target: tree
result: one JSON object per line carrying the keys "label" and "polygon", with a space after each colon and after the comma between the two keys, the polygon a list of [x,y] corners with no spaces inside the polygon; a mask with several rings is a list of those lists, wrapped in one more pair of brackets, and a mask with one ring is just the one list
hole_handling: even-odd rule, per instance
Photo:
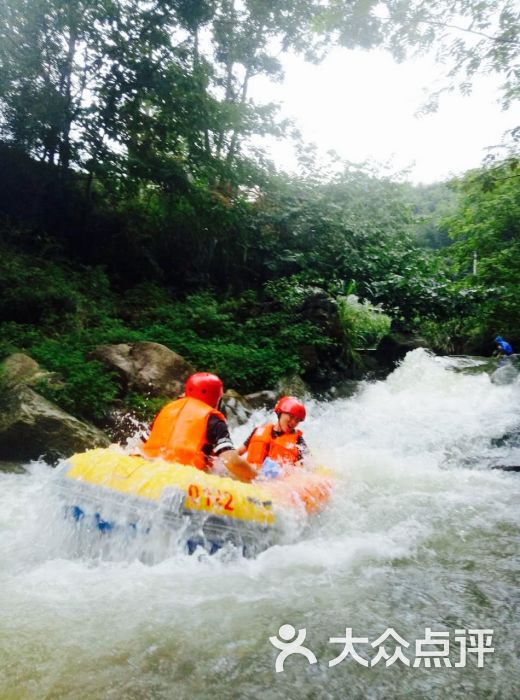
{"label": "tree", "polygon": [[275,280],[292,277],[295,284],[317,285],[334,294],[354,291],[363,298],[382,304],[397,317],[410,321],[419,315],[442,316],[447,312],[446,300],[448,280],[441,262],[437,262],[428,252],[420,249],[413,236],[414,220],[408,202],[408,187],[349,166],[328,183],[277,178],[256,203],[256,236],[249,252],[253,260],[262,261],[263,274]]}
{"label": "tree", "polygon": [[100,58],[92,49],[99,41],[101,27],[104,23],[105,5],[89,0],[50,0],[46,1],[12,0],[3,4],[0,26],[0,64],[2,71],[0,86],[0,105],[3,118],[2,131],[6,137],[43,161],[59,164],[65,171],[76,158],[76,145],[71,137],[72,129],[78,122],[85,107],[86,93],[91,87],[91,81],[99,68]]}
{"label": "tree", "polygon": [[[474,309],[473,334],[488,340],[497,333],[502,333],[513,340],[516,344],[520,343],[520,294],[518,290],[518,280],[520,273],[520,180],[518,166],[508,160],[500,166],[494,166],[491,175],[488,168],[470,172],[460,181],[453,184],[461,191],[460,205],[457,212],[446,221],[450,237],[455,241],[448,251],[461,290],[478,294],[480,299],[478,307]],[[473,267],[476,259],[476,271]]]}
{"label": "tree", "polygon": [[414,231],[418,244],[426,248],[439,249],[451,244],[444,220],[455,212],[458,201],[458,196],[453,187],[450,187],[448,183],[433,183],[427,185],[421,184],[414,186],[408,185],[408,200],[412,207],[415,220]]}
{"label": "tree", "polygon": [[0,11],[0,125],[3,135],[45,161],[59,164],[65,171],[71,163],[103,176],[107,170],[127,176],[147,179],[164,160],[167,164],[159,183],[162,187],[165,174],[174,183],[190,173],[208,180],[225,194],[227,186],[247,183],[251,173],[243,161],[253,134],[283,133],[283,123],[278,123],[275,105],[255,105],[247,95],[252,77],[263,74],[276,81],[283,76],[281,56],[290,49],[304,54],[309,60],[318,60],[335,43],[368,49],[385,45],[399,59],[411,51],[437,47],[440,59],[452,66],[452,73],[465,75],[460,88],[469,91],[472,77],[479,71],[494,71],[504,76],[504,105],[518,98],[520,71],[518,67],[519,21],[512,0],[467,0],[430,2],[426,0],[328,0],[320,3],[315,0],[154,0],[148,4],[140,0],[5,0]]}
{"label": "tree", "polygon": [[450,78],[460,77],[458,87],[464,92],[470,92],[473,78],[478,74],[495,73],[503,78],[502,91],[504,108],[520,97],[520,18],[516,0],[490,0],[486,2],[479,0],[437,0],[433,3],[429,0],[367,0],[340,0],[330,4],[324,9],[323,30],[330,39],[350,48],[358,46],[369,49],[379,45],[388,48],[397,60],[403,60],[410,52],[435,51],[439,62],[448,66]]}

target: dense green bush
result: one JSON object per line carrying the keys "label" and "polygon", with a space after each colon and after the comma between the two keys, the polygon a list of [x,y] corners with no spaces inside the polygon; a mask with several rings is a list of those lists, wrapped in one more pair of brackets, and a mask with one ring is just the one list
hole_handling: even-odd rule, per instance
{"label": "dense green bush", "polygon": [[45,396],[73,414],[85,418],[99,421],[106,417],[106,411],[116,398],[118,394],[118,387],[114,378],[101,363],[94,361],[87,361],[82,349],[72,348],[61,340],[48,340],[32,348],[32,356],[46,368],[58,373],[66,381],[62,386],[42,380],[37,388]]}
{"label": "dense green bush", "polygon": [[474,324],[471,318],[458,317],[441,322],[430,320],[426,320],[422,322],[419,328],[420,335],[426,340],[429,347],[440,354],[460,354],[466,351],[474,330]]}
{"label": "dense green bush", "polygon": [[80,296],[73,273],[66,266],[42,259],[33,259],[30,255],[16,251],[6,245],[0,245],[0,321],[24,324],[54,325],[78,311]]}
{"label": "dense green bush", "polygon": [[[96,345],[147,340],[161,343],[182,355],[197,368],[219,373],[228,387],[247,392],[269,387],[288,374],[304,372],[306,367],[301,347],[306,345],[323,346],[330,342],[319,329],[273,301],[262,302],[257,293],[250,290],[241,296],[220,301],[212,292],[203,291],[181,300],[173,298],[167,289],[155,284],[141,284],[120,294],[112,290],[106,273],[100,268],[76,269],[7,248],[4,263],[0,268],[0,279],[11,284],[13,297],[16,293],[16,273],[25,285],[27,297],[22,323],[18,310],[0,324],[0,358],[19,350],[27,352],[46,368],[60,376],[62,383],[43,382],[39,388],[44,395],[75,415],[98,422],[103,420],[108,408],[115,403],[146,418],[159,402],[136,396],[120,396],[117,382],[99,362],[85,360],[87,355]],[[60,294],[68,303],[55,303]],[[31,280],[37,280],[37,287],[31,286]]]}
{"label": "dense green bush", "polygon": [[339,312],[346,340],[354,349],[362,349],[376,347],[380,340],[390,332],[391,318],[383,313],[382,309],[375,307],[367,301],[362,302],[354,295],[339,298]]}
{"label": "dense green bush", "polygon": [[183,303],[178,301],[148,309],[145,320],[141,319],[138,330],[146,339],[164,344],[183,355],[197,367],[216,372],[222,377],[226,385],[243,392],[248,392],[274,385],[278,379],[295,372],[302,373],[306,368],[300,352],[301,345],[322,346],[330,342],[316,326],[286,311],[262,309],[262,305],[256,294],[250,292],[239,298],[220,303],[209,291],[189,296]]}

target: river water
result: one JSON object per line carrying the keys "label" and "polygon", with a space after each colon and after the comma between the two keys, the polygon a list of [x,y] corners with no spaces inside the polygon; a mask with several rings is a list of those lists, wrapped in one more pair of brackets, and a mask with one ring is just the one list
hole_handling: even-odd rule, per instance
{"label": "river water", "polygon": [[[384,381],[361,383],[352,397],[310,404],[304,434],[317,459],[333,469],[337,483],[331,507],[306,526],[289,529],[283,541],[251,560],[229,550],[212,556],[172,550],[148,560],[120,550],[75,549],[54,497],[55,472],[43,463],[28,464],[25,472],[0,472],[0,698],[6,698],[136,698],[309,698],[455,698],[520,698],[519,640],[520,636],[520,475],[490,469],[494,464],[520,464],[520,378],[511,364],[492,373],[475,372],[471,359],[437,358],[417,349]],[[287,656],[281,673],[274,670],[278,652],[268,639],[292,630],[305,630],[304,646],[317,660],[299,654]],[[351,644],[359,656],[336,661],[346,645],[347,628],[358,641]],[[237,443],[263,415],[235,432]],[[430,633],[436,645],[420,645]]]}

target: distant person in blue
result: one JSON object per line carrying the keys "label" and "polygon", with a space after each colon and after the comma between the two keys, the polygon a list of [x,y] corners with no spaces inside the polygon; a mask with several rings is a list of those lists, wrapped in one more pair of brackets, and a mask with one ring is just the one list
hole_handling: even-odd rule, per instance
{"label": "distant person in blue", "polygon": [[496,352],[497,356],[509,356],[513,354],[513,349],[511,345],[505,340],[500,336],[495,336],[495,342],[497,345]]}

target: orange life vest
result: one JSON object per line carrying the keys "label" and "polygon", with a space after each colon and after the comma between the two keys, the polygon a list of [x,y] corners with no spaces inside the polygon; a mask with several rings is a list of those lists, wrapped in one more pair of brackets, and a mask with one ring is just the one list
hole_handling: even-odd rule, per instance
{"label": "orange life vest", "polygon": [[270,423],[256,429],[252,436],[248,446],[247,457],[247,461],[254,465],[261,465],[266,457],[283,464],[290,464],[294,465],[300,458],[297,440],[303,433],[299,430],[273,437],[274,424]]}
{"label": "orange life vest", "polygon": [[204,471],[208,466],[208,458],[202,449],[207,442],[207,426],[210,416],[215,415],[224,420],[223,414],[202,401],[191,397],[185,397],[167,404],[159,413],[153,423],[150,436],[142,448],[145,455],[152,458],[159,457],[166,460],[194,466]]}

